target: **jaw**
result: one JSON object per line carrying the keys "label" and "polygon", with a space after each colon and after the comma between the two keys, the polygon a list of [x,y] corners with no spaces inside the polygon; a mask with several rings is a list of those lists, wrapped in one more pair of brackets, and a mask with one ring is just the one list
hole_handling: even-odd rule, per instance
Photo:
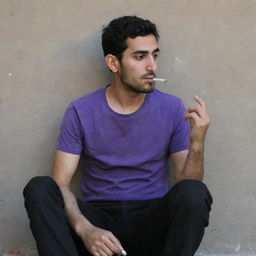
{"label": "jaw", "polygon": [[129,91],[135,93],[149,93],[153,92],[153,91],[155,88],[155,82],[153,81],[151,82],[147,82],[146,84],[142,85],[135,85],[130,83],[124,82],[122,83],[124,88]]}

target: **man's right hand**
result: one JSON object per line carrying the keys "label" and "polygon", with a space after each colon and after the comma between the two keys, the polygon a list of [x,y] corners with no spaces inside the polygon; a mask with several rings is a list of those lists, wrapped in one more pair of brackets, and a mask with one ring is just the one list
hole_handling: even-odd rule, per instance
{"label": "man's right hand", "polygon": [[97,256],[111,256],[114,254],[120,254],[123,248],[122,248],[121,244],[117,238],[109,231],[91,225],[90,227],[87,227],[79,232],[79,235],[87,249],[92,255]]}

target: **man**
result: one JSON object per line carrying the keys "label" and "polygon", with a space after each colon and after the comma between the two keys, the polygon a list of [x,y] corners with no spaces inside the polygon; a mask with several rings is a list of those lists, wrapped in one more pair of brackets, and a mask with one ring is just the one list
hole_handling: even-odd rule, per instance
{"label": "man", "polygon": [[[196,95],[195,100],[197,104],[186,112],[180,99],[154,89],[155,85],[153,79],[156,75],[158,48],[158,33],[154,24],[135,16],[125,16],[114,20],[103,29],[102,42],[106,64],[113,73],[113,83],[74,101],[68,107],[63,119],[52,177],[37,177],[32,179],[24,190],[25,203],[30,221],[31,229],[36,240],[39,254],[48,256],[81,255],[107,256],[125,254],[124,249],[129,256],[141,255],[168,256],[194,255],[203,237],[204,229],[207,225],[212,198],[206,187],[201,181],[203,177],[203,156],[205,135],[210,121],[203,100]],[[70,183],[79,162],[80,154],[85,157],[84,175],[81,184],[83,200],[77,200],[69,188]],[[177,183],[168,191],[168,159],[170,155],[172,160]],[[192,124],[189,132],[188,118]]]}

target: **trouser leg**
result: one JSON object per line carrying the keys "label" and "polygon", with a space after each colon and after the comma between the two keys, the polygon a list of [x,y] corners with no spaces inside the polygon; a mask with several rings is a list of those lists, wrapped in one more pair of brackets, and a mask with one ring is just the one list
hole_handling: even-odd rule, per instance
{"label": "trouser leg", "polygon": [[40,256],[78,256],[78,252],[72,237],[72,232],[66,218],[63,206],[64,204],[61,192],[59,188],[53,180],[49,177],[35,177],[28,183],[23,192],[25,200],[25,205],[30,221],[30,226],[36,242],[38,251]]}
{"label": "trouser leg", "polygon": [[133,224],[128,235],[127,243],[126,244],[129,256],[144,255],[151,256],[192,256],[200,245],[204,232],[204,228],[208,225],[209,213],[212,200],[211,196],[207,188],[202,182],[194,180],[185,180],[176,184],[159,202],[153,209],[146,213]]}
{"label": "trouser leg", "polygon": [[196,180],[185,180],[174,186],[174,198],[169,194],[166,199],[168,208],[169,222],[165,243],[162,256],[190,256],[194,255],[200,244],[204,234],[205,227],[208,226],[209,214],[212,202],[212,198],[205,184]]}
{"label": "trouser leg", "polygon": [[[81,240],[70,226],[67,220],[64,208],[64,201],[60,189],[51,177],[35,177],[28,183],[23,192],[25,200],[25,205],[30,221],[30,226],[36,242],[38,251],[40,256],[79,256],[77,255],[87,256],[91,255],[86,248]],[[112,231],[119,238],[120,225],[115,220],[113,214],[108,214],[100,207],[96,207],[95,204],[83,202],[78,200],[78,206],[82,214],[94,225],[100,228]]]}

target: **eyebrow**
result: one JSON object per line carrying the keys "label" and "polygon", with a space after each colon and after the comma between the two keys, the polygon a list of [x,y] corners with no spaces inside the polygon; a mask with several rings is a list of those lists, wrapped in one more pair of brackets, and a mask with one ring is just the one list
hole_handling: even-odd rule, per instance
{"label": "eyebrow", "polygon": [[[138,50],[136,51],[135,51],[131,54],[145,54],[149,53],[149,51],[143,50]],[[159,48],[155,48],[157,49],[153,50],[153,53],[158,52],[161,50]]]}

